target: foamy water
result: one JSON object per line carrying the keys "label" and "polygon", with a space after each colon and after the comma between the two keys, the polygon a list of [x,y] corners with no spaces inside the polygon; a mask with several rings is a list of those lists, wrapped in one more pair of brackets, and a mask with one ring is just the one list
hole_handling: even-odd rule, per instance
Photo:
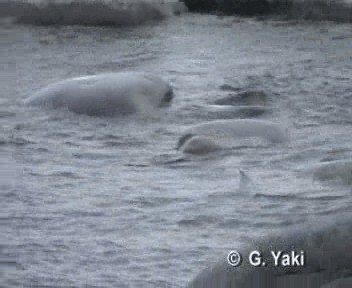
{"label": "foamy water", "polygon": [[[313,223],[318,226],[321,217],[332,219],[351,210],[351,183],[343,168],[336,168],[336,177],[326,177],[315,168],[330,162],[351,159],[351,98],[352,59],[350,54],[352,33],[350,24],[327,22],[261,20],[190,14],[169,16],[160,21],[146,21],[143,25],[126,27],[25,25],[3,20],[0,25],[1,65],[0,130],[0,224],[0,287],[185,287],[203,268],[216,262],[229,251],[244,246],[250,241]],[[153,115],[132,115],[125,117],[93,117],[71,113],[63,109],[47,110],[40,107],[27,107],[22,103],[31,93],[50,83],[67,78],[116,71],[145,71],[154,73],[169,81],[174,88],[175,97],[171,107],[161,109]],[[214,112],[214,105],[218,100],[248,91],[266,94],[265,113],[254,117],[279,123],[289,133],[288,143],[237,142],[230,150],[205,156],[185,156],[176,150],[177,142],[186,129],[208,119],[230,118],[228,112]],[[241,182],[239,169],[245,172],[246,180]]]}

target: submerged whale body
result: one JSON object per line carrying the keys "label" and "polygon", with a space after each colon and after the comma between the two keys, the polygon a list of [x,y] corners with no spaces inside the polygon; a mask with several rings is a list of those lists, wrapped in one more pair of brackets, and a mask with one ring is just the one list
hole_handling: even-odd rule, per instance
{"label": "submerged whale body", "polygon": [[185,153],[202,154],[219,150],[226,147],[223,143],[226,142],[226,139],[249,138],[253,137],[258,138],[262,138],[272,143],[279,143],[287,140],[287,133],[280,125],[270,121],[265,120],[245,119],[235,119],[231,120],[218,120],[202,123],[187,129],[183,135],[179,140],[177,148]]}
{"label": "submerged whale body", "polygon": [[[331,217],[323,216],[315,222],[299,226],[275,236],[271,236],[265,239],[254,241],[239,250],[243,258],[242,264],[237,267],[231,266],[227,261],[226,255],[215,265],[201,272],[187,287],[192,288],[312,288],[345,288],[352,287],[352,221],[351,212]],[[278,261],[279,266],[275,266],[275,260],[271,253],[272,250],[276,254],[280,251],[287,252],[290,256],[292,251],[296,252],[296,257],[295,265],[285,266],[284,262]],[[250,264],[249,259],[250,252],[255,251],[261,252],[262,258],[266,264],[259,267]],[[300,258],[302,251],[304,258]]]}
{"label": "submerged whale body", "polygon": [[253,106],[255,105],[248,106],[242,105],[238,106],[228,105],[215,105],[212,104],[208,105],[200,105],[193,107],[196,108],[192,111],[193,117],[201,118],[209,120],[223,119],[227,119],[248,118],[257,117],[267,113],[271,113],[272,111],[270,108],[262,106]]}
{"label": "submerged whale body", "polygon": [[32,105],[39,105],[54,108],[64,107],[73,112],[96,116],[105,115],[113,115],[119,113],[147,112],[169,103],[173,97],[173,92],[171,87],[168,82],[156,76],[151,74],[135,72],[124,72],[81,77],[61,81],[47,86],[34,93],[25,102],[25,104]]}
{"label": "submerged whale body", "polygon": [[218,99],[214,101],[214,104],[219,105],[242,105],[261,106],[265,106],[268,101],[268,97],[266,93],[264,91],[250,90],[249,91],[245,91],[237,94],[231,94],[227,96],[224,98]]}
{"label": "submerged whale body", "polygon": [[314,172],[313,176],[315,180],[316,179],[323,181],[338,181],[342,183],[347,185],[351,185],[352,183],[352,160],[334,160],[336,161],[331,161],[324,163],[322,163],[314,169]]}

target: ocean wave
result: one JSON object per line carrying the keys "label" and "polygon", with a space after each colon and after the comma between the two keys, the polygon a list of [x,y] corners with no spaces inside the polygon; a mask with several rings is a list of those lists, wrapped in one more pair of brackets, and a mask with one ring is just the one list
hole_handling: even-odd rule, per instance
{"label": "ocean wave", "polygon": [[239,0],[185,0],[184,2],[190,11],[205,12],[213,12],[230,15],[234,14],[246,16],[271,15],[280,15],[290,19],[317,20],[343,22],[352,22],[352,0],[339,0],[335,1],[331,0]]}
{"label": "ocean wave", "polygon": [[[346,212],[327,217],[323,216],[304,225],[297,225],[281,234],[270,236],[268,238],[250,243],[240,251],[244,258],[241,266],[233,267],[228,264],[225,257],[216,264],[207,269],[202,272],[189,284],[188,288],[234,288],[238,287],[247,288],[261,287],[262,288],[285,287],[351,287],[352,281],[352,264],[351,260],[352,254],[351,246],[352,236],[352,231],[351,212]],[[274,260],[270,251],[278,252],[283,251],[287,252],[294,251],[298,252],[302,251],[307,259],[303,265],[295,265],[287,266],[283,265],[275,266]],[[255,267],[250,264],[247,256],[254,250],[260,251],[266,265],[261,265],[261,267]],[[339,286],[338,283],[346,283],[346,286]]]}
{"label": "ocean wave", "polygon": [[350,22],[352,22],[352,2],[347,0],[343,1],[321,0],[273,0],[270,4],[272,13],[281,14],[286,15],[290,19],[316,20],[321,21]]}
{"label": "ocean wave", "polygon": [[15,22],[23,24],[40,25],[73,25],[96,26],[124,26],[139,25],[151,21],[160,21],[174,14],[179,14],[185,11],[185,7],[179,3],[157,3],[141,1],[136,2],[132,1],[124,2],[121,1],[75,0],[63,2],[64,1],[36,2],[14,1],[0,1],[0,18],[11,17]]}

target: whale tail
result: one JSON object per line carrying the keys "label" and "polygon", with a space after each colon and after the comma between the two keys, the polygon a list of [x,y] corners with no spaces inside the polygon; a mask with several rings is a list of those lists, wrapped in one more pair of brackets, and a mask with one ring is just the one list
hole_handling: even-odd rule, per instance
{"label": "whale tail", "polygon": [[246,172],[245,172],[241,169],[239,169],[240,180],[239,181],[239,186],[238,190],[241,192],[247,191],[249,190],[251,185],[252,185],[252,181],[250,177],[248,176]]}

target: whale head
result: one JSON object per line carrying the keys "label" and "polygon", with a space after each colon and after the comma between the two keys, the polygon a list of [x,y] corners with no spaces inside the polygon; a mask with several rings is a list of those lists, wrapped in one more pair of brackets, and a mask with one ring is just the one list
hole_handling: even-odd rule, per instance
{"label": "whale head", "polygon": [[223,146],[218,143],[213,139],[205,136],[200,135],[196,135],[189,133],[187,133],[179,139],[177,147],[177,149],[182,151],[184,153],[199,155],[206,154],[208,153],[217,151],[223,148]]}
{"label": "whale head", "polygon": [[145,82],[139,87],[141,94],[146,95],[153,107],[161,107],[168,106],[174,97],[173,89],[169,82],[153,74],[147,73],[137,73],[137,75],[141,75],[144,78]]}
{"label": "whale head", "polygon": [[190,133],[186,133],[188,134],[183,135],[179,140],[177,144],[177,145],[176,149],[179,150],[180,150],[180,148],[184,145],[186,141],[193,137],[194,135]]}

